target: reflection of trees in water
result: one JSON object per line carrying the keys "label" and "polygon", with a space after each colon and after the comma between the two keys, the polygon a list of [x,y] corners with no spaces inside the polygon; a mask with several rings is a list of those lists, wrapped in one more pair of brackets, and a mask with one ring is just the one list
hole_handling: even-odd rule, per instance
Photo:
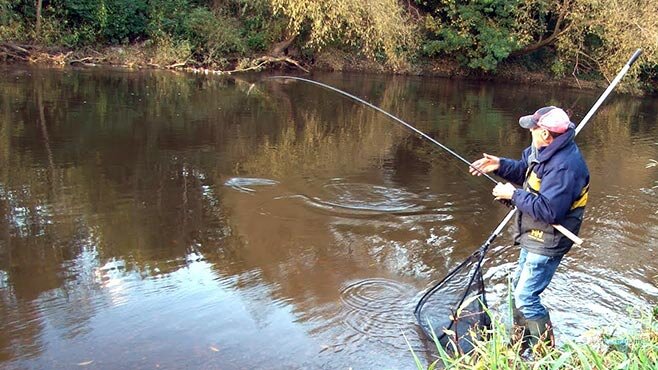
{"label": "reflection of trees in water", "polygon": [[[89,269],[96,271],[100,261],[115,257],[127,259],[129,269],[144,270],[155,268],[165,273],[184,264],[185,248],[193,242],[214,246],[228,233],[214,188],[202,167],[214,162],[192,151],[184,153],[190,143],[177,143],[175,130],[200,130],[199,136],[213,140],[224,135],[208,135],[205,131],[214,130],[215,119],[209,119],[205,106],[222,88],[222,81],[214,84],[185,77],[110,74],[107,78],[57,72],[32,71],[33,75],[21,75],[25,83],[6,83],[0,102],[4,108],[0,115],[0,269],[6,274],[7,288],[3,288],[0,309],[11,313],[3,316],[3,332],[13,334],[3,339],[2,352],[28,354],[32,351],[24,343],[33,343],[36,352],[40,347],[36,338],[42,330],[40,317],[45,310],[52,326],[70,329],[71,336],[93,314],[104,293],[96,274],[89,274]],[[231,86],[218,106],[244,108],[230,96],[242,95]],[[48,307],[47,302],[60,302],[75,301],[76,305]],[[201,90],[215,90],[204,102]],[[82,258],[90,253],[94,258]]]}
{"label": "reflection of trees in water", "polygon": [[[264,206],[262,197],[226,194],[222,185],[228,177],[239,175],[284,179],[290,177],[318,179],[357,176],[365,170],[391,184],[417,191],[429,184],[431,192],[458,192],[476,182],[431,144],[422,142],[382,115],[335,94],[306,85],[256,86],[236,80],[216,80],[196,76],[154,73],[100,73],[35,71],[17,76],[21,83],[0,82],[0,198],[0,270],[7,272],[7,288],[1,289],[0,311],[6,331],[21,332],[10,339],[0,338],[0,359],[30,343],[37,343],[41,331],[39,297],[80,302],[59,312],[54,324],[71,334],[97,310],[93,303],[111,299],[93,272],[112,257],[124,261],[127,273],[167,274],[183,266],[190,246],[195,246],[221,275],[242,276],[234,286],[250,289],[256,279],[273,284],[256,293],[259,302],[271,294],[276,299],[294,298],[300,311],[317,303],[334,302],[347,273],[372,269],[371,241],[359,237],[377,231],[370,226],[347,224],[349,242],[337,243],[325,216],[317,219],[301,205],[277,210],[309,217],[288,222],[255,217],[253,210]],[[470,158],[497,147],[513,157],[530,141],[525,132],[516,128],[516,117],[545,104],[530,91],[517,87],[470,86],[464,83],[355,76],[350,80],[327,82],[374,103]],[[630,153],[636,139],[656,133],[656,105],[648,100],[622,98],[606,103],[590,125],[582,146],[590,164],[606,164],[616,180],[636,184],[655,181],[655,172],[623,165],[618,153],[598,145],[618,145],[622,152]],[[437,259],[431,250],[409,255],[431,266]],[[450,222],[461,230],[473,230],[471,217],[458,217]],[[559,104],[575,95],[552,93],[547,102]],[[483,240],[475,235],[454,235],[463,245]],[[490,194],[482,190],[474,199],[489,206]],[[311,227],[317,240],[296,239]],[[284,229],[289,233],[278,239],[269,236]],[[656,155],[648,153],[631,153],[646,159]]]}
{"label": "reflection of trees in water", "polygon": [[[327,173],[339,173],[342,168],[357,171],[361,168],[371,165],[372,161],[382,157],[391,148],[395,138],[381,129],[381,119],[360,109],[354,109],[353,114],[347,114],[343,111],[337,112],[333,122],[329,122],[330,117],[322,117],[307,111],[294,119],[300,123],[298,130],[293,124],[283,128],[275,142],[266,136],[241,165],[240,170],[250,174],[263,174],[277,179],[295,175],[308,175]],[[240,147],[248,147],[250,143],[238,142],[234,143]]]}
{"label": "reflection of trees in water", "polygon": [[3,319],[1,327],[3,334],[0,338],[0,361],[6,361],[14,358],[17,353],[27,357],[38,356],[41,351],[43,344],[40,335],[43,329],[43,324],[39,319],[37,305],[31,301],[22,301],[17,299],[10,290],[2,289],[0,292],[0,313]]}

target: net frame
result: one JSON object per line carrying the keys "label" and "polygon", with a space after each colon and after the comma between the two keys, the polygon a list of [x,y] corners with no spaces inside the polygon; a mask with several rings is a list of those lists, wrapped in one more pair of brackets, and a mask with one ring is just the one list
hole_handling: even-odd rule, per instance
{"label": "net frame", "polygon": [[[426,336],[431,339],[436,339],[445,349],[451,349],[461,352],[470,352],[473,348],[473,340],[481,338],[482,328],[491,328],[491,320],[489,316],[482,270],[482,265],[492,237],[488,241],[425,293],[421,298],[415,308],[414,314],[418,323]],[[434,314],[435,308],[426,306],[436,302],[437,298],[442,299],[441,293],[444,289],[448,289],[456,283],[467,281],[461,291],[451,295],[456,298],[450,302],[449,307],[443,302],[439,302],[438,307],[443,306],[438,315]],[[449,348],[452,342],[453,348]]]}

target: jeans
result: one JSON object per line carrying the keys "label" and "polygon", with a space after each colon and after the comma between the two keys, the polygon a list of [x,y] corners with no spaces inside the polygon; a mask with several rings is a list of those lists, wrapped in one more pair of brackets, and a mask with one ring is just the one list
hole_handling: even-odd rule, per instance
{"label": "jeans", "polygon": [[561,262],[562,256],[552,257],[545,256],[529,252],[525,249],[521,248],[517,269],[513,280],[515,304],[516,308],[521,312],[526,320],[535,320],[548,315],[548,310],[541,304],[540,295],[549,284],[553,277],[557,268]]}

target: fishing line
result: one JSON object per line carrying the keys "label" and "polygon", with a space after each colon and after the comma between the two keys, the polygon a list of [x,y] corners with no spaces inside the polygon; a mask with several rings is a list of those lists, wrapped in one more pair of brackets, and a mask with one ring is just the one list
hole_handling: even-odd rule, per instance
{"label": "fishing line", "polygon": [[[285,79],[302,81],[312,84],[317,85],[345,96],[372,108],[397,122],[443,149],[456,158],[470,167],[472,162],[470,162],[450,148],[439,142],[401,119],[382,109],[360,98],[332,86],[312,80],[299,77],[287,76],[271,76],[266,79]],[[564,227],[556,224],[552,226],[576,244],[581,245],[583,240]],[[483,176],[495,184],[500,183],[489,175],[476,168],[472,167]],[[501,200],[500,203],[505,205],[511,208],[511,202],[507,200]]]}
{"label": "fishing line", "polygon": [[[270,76],[265,79],[285,79],[302,81],[319,86],[338,93],[374,109],[406,127],[420,136],[438,146],[465,164],[470,167],[471,162],[460,155],[450,148],[401,119],[373,104],[358,97],[344,91],[329,85],[316,81],[299,77],[289,76]],[[496,184],[499,182],[488,174],[476,169],[481,174],[491,181]]]}
{"label": "fishing line", "polygon": [[[479,338],[482,334],[476,329],[490,326],[489,310],[486,300],[484,282],[481,269],[488,248],[515,214],[517,210],[514,206],[498,225],[483,244],[463,262],[451,271],[441,281],[426,292],[419,301],[414,311],[417,321],[425,334],[447,348],[450,344],[459,352],[470,352],[473,348],[474,339]],[[302,81],[317,85],[336,92],[362,103],[382,113],[447,151],[470,167],[470,163],[452,150],[398,118],[366,101],[336,88],[311,80],[298,77],[274,76],[269,79],[289,79]],[[626,64],[575,129],[576,136],[641,54],[642,50],[638,48]],[[495,183],[499,183],[490,176],[482,174]],[[565,234],[560,228],[567,230],[558,225],[552,225]]]}

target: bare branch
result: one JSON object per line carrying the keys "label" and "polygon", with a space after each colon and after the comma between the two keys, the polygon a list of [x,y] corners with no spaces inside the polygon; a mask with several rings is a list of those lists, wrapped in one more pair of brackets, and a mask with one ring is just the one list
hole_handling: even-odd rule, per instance
{"label": "bare branch", "polygon": [[555,26],[553,31],[545,40],[542,35],[536,43],[529,45],[522,49],[512,52],[511,55],[515,56],[527,54],[549,45],[554,42],[571,28],[572,24],[563,25],[566,17],[569,13],[570,5],[570,0],[564,0],[560,5]]}

